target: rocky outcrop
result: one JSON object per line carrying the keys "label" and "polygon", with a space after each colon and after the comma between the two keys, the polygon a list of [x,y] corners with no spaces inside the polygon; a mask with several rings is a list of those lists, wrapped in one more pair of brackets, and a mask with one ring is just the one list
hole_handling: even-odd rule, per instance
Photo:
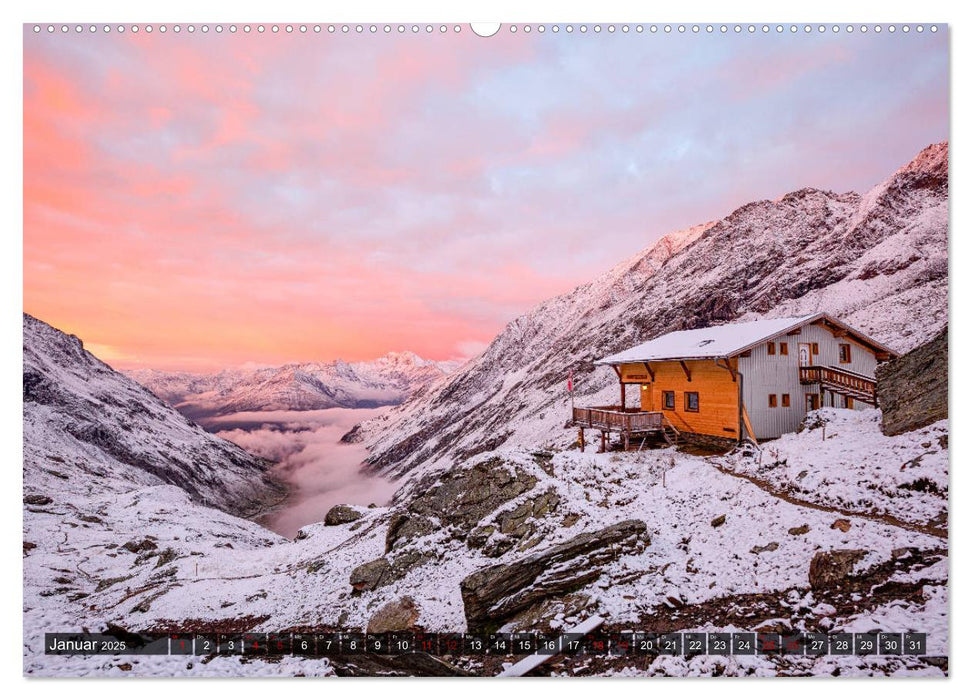
{"label": "rocky outcrop", "polygon": [[344,504],[339,504],[332,507],[325,516],[324,523],[327,526],[334,526],[346,524],[357,520],[361,518],[362,514],[351,506]]}
{"label": "rocky outcrop", "polygon": [[582,534],[562,544],[509,563],[496,565],[470,575],[462,581],[461,589],[469,631],[494,629],[512,616],[543,600],[564,595],[598,579],[602,572],[602,566],[626,554],[638,551],[650,543],[645,522],[638,520],[628,520],[595,532]]}
{"label": "rocky outcrop", "polygon": [[847,583],[852,574],[857,563],[867,555],[868,551],[857,549],[852,550],[836,550],[817,552],[810,563],[809,574],[809,582],[813,590],[825,590],[839,587]]}
{"label": "rocky outcrop", "polygon": [[514,507],[499,513],[490,519],[492,523],[476,527],[468,536],[467,543],[470,548],[481,548],[487,556],[496,557],[503,555],[518,544],[521,552],[538,544],[542,539],[542,534],[537,534],[537,524],[543,517],[556,510],[559,503],[559,496],[555,490],[550,489],[533,498],[524,500]]}
{"label": "rocky outcrop", "polygon": [[883,415],[882,430],[887,435],[896,435],[923,427],[948,417],[948,330],[946,326],[936,337],[906,354],[878,367],[876,373],[878,398]]}
{"label": "rocky outcrop", "polygon": [[[451,528],[457,538],[464,538],[484,518],[494,513],[509,501],[531,490],[537,482],[536,477],[518,468],[511,468],[497,457],[476,463],[470,467],[437,475],[415,489],[417,495],[391,517],[386,540],[386,552],[392,550],[441,528]],[[523,531],[525,518],[548,511],[551,503],[548,499],[535,507],[529,505],[528,512],[511,515],[507,524],[510,530]]]}

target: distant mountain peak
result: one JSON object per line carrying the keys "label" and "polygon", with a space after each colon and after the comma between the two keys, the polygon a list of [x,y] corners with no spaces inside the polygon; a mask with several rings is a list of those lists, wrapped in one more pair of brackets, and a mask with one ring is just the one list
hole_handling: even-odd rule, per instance
{"label": "distant mountain peak", "polygon": [[374,360],[350,362],[340,359],[329,362],[290,363],[282,366],[227,370],[210,374],[171,373],[152,370],[133,370],[127,374],[166,401],[197,419],[216,413],[270,410],[313,410],[331,408],[359,408],[398,404],[424,387],[444,377],[457,367],[457,363],[425,360],[411,351],[394,351]]}

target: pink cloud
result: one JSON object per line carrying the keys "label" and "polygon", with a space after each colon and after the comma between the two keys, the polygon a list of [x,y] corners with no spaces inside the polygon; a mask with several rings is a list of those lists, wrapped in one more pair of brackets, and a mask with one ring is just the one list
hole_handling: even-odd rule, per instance
{"label": "pink cloud", "polygon": [[751,199],[778,196],[780,187],[869,185],[926,144],[946,136],[946,42],[909,36],[900,49],[869,40],[850,51],[833,42],[745,43],[711,52],[625,39],[501,36],[486,40],[465,33],[427,36],[253,35],[25,36],[24,113],[24,290],[26,310],[105,349],[122,366],[211,369],[234,364],[373,357],[398,347],[443,360],[488,342],[510,319],[541,300],[587,280],[672,229],[714,218]]}

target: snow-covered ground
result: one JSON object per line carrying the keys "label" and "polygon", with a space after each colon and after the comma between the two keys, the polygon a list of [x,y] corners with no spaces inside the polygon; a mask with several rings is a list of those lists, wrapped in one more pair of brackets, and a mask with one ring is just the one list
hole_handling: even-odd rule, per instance
{"label": "snow-covered ground", "polygon": [[[937,144],[864,196],[804,189],[771,202],[751,202],[724,219],[667,237],[605,275],[516,319],[482,355],[351,434],[371,452],[370,470],[401,481],[390,506],[363,509],[361,519],[340,526],[308,525],[292,541],[226,511],[251,513],[267,502],[266,464],[204,431],[82,350],[80,342],[25,317],[24,670],[28,675],[325,674],[336,668],[315,660],[189,662],[179,657],[123,660],[52,657],[38,653],[45,631],[102,630],[110,622],[128,630],[273,631],[311,627],[363,629],[383,605],[411,595],[418,609],[417,627],[430,631],[463,631],[468,624],[460,585],[465,578],[494,564],[521,565],[522,558],[625,520],[643,521],[650,543],[616,555],[579,589],[499,620],[505,629],[563,629],[592,614],[603,615],[612,630],[826,629],[928,632],[928,659],[659,658],[644,665],[590,660],[552,662],[547,672],[686,675],[742,674],[940,675],[947,652],[947,424],[941,423],[891,439],[879,433],[877,413],[819,412],[820,425],[766,444],[760,457],[711,458],[673,449],[601,454],[570,449],[564,378],[575,368],[580,404],[611,403],[617,397],[614,377],[592,370],[592,360],[670,330],[827,310],[902,352],[933,336],[947,320],[947,144]],[[809,570],[815,555],[835,550],[861,550],[843,591],[811,586]],[[273,384],[287,409],[307,392],[309,374],[295,369]],[[352,589],[351,572],[385,559],[389,580],[374,578]]]}
{"label": "snow-covered ground", "polygon": [[[390,508],[370,509],[353,525],[306,527],[301,539],[288,541],[250,522],[193,504],[175,486],[138,488],[122,496],[73,497],[55,507],[27,508],[25,527],[37,546],[25,558],[25,671],[30,674],[119,673],[105,658],[68,660],[35,654],[44,631],[102,628],[109,621],[130,629],[211,628],[231,622],[263,632],[302,626],[337,626],[362,629],[379,606],[407,594],[415,598],[420,608],[419,626],[430,631],[461,631],[467,628],[459,582],[482,567],[523,557],[518,548],[491,558],[444,527],[409,543],[410,548],[434,555],[392,585],[353,595],[348,578],[352,568],[384,555]],[[501,450],[472,459],[536,480],[534,486],[477,523],[485,527],[526,500],[552,489],[560,498],[555,510],[536,520],[530,553],[629,518],[645,521],[651,542],[642,552],[618,558],[578,594],[586,598],[579,608],[555,604],[547,610],[549,629],[561,629],[590,614],[602,614],[615,629],[637,629],[647,621],[672,614],[672,598],[680,610],[711,610],[704,630],[732,629],[717,619],[734,598],[764,594],[775,600],[766,613],[798,630],[809,621],[825,619],[830,630],[927,631],[929,655],[947,654],[947,564],[903,570],[894,576],[931,579],[922,593],[894,603],[855,601],[852,614],[839,616],[828,602],[809,589],[809,564],[817,550],[862,549],[868,552],[859,569],[894,560],[894,551],[909,547],[928,552],[947,546],[941,538],[890,525],[868,517],[850,517],[788,503],[742,478],[723,473],[708,458],[669,450],[599,454],[589,452],[568,451],[541,458],[524,450]],[[153,660],[123,673],[208,673],[228,669],[227,662],[187,667],[184,659]],[[818,438],[811,430],[790,438],[788,460],[795,466],[812,467]],[[922,442],[870,436],[871,449],[891,449],[902,459],[923,453]],[[824,660],[799,662],[814,673],[835,664],[845,673],[869,673],[878,661]],[[704,674],[706,662],[664,659],[651,666],[651,673]],[[326,671],[317,660],[288,660],[285,664],[248,666],[245,673],[264,667],[271,673]],[[744,673],[785,673],[791,670],[762,659],[737,662]],[[883,507],[900,517],[908,514],[909,502],[889,500]],[[837,461],[828,473],[854,479],[849,467]],[[810,490],[801,496],[826,504],[826,490],[818,497]],[[944,476],[927,462],[928,478]],[[832,527],[838,518],[849,522],[846,530]],[[937,668],[923,663],[924,673],[940,673]],[[696,630],[701,615],[684,628]]]}
{"label": "snow-covered ground", "polygon": [[940,421],[924,428],[893,437],[885,437],[880,430],[880,411],[874,410],[821,409],[806,421],[806,431],[801,434],[788,434],[765,444],[759,455],[746,457],[728,457],[720,461],[733,471],[753,476],[797,497],[806,496],[815,502],[857,512],[891,515],[907,522],[946,528],[948,500],[948,421]]}

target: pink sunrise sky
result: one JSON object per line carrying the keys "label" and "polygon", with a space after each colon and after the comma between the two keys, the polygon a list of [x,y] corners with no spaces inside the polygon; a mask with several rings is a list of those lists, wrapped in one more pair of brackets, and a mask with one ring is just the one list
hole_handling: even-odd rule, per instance
{"label": "pink sunrise sky", "polygon": [[742,204],[808,186],[840,191],[869,189],[927,145],[949,137],[947,32],[917,34],[623,35],[506,33],[485,40],[468,32],[426,35],[284,34],[35,33],[24,28],[24,310],[85,340],[87,348],[114,366],[206,371],[250,363],[367,359],[404,348],[436,360],[468,356],[482,349],[506,323],[547,297],[589,280],[665,233],[726,215]]}

